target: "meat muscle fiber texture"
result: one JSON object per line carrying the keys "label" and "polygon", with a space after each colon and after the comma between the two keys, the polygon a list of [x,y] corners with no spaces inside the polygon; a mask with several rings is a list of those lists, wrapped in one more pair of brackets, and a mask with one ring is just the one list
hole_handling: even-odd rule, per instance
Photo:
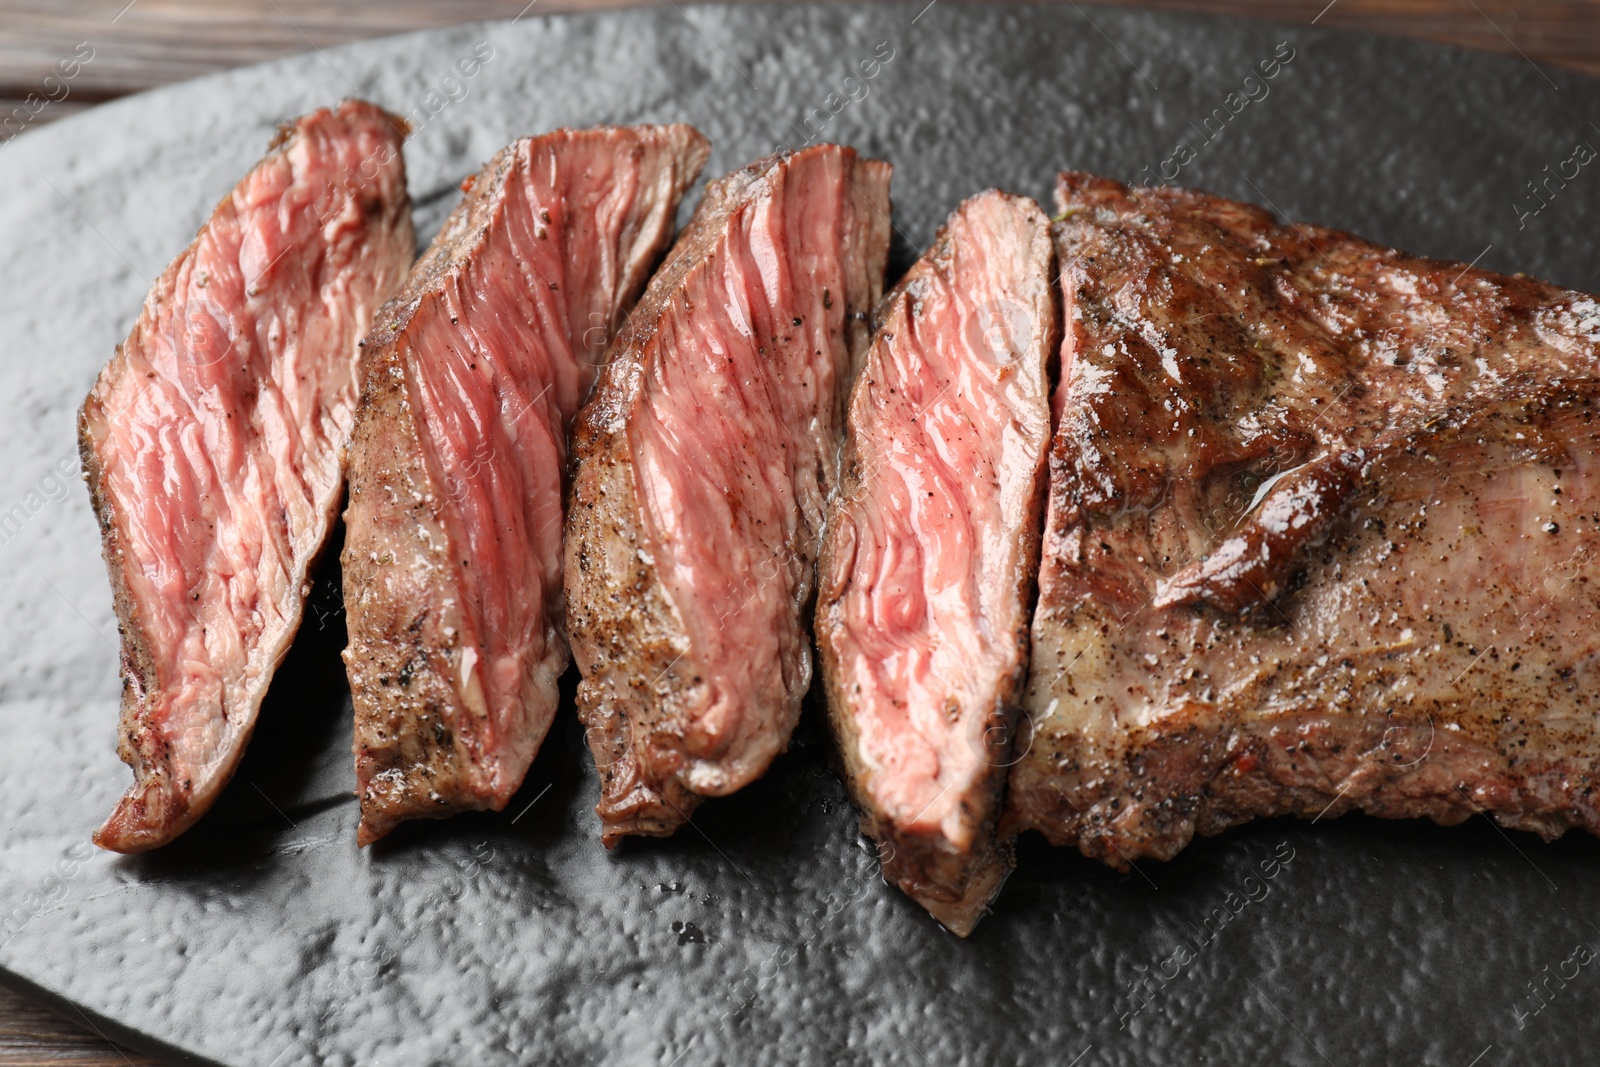
{"label": "meat muscle fiber texture", "polygon": [[406,819],[504,807],[519,786],[556,713],[558,679],[570,660],[562,625],[562,502],[569,422],[588,393],[613,335],[670,241],[678,203],[708,156],[706,139],[686,125],[563,130],[514,142],[484,167],[366,343],[362,399],[352,443],[343,569],[350,641],[345,654],[356,712],[355,751],[363,846]]}
{"label": "meat muscle fiber texture", "polygon": [[1018,702],[1027,670],[1027,640],[1042,521],[1050,424],[1048,367],[1058,342],[1048,219],[1032,200],[990,191],[964,203],[885,303],[849,408],[845,471],[823,549],[816,628],[835,739],[866,832],[878,841],[885,873],[955,933],[968,934],[1010,870],[1011,855],[995,836]]}
{"label": "meat muscle fiber texture", "polygon": [[137,779],[94,838],[103,848],[132,853],[167,843],[203,815],[231,776],[255,724],[258,707],[302,619],[310,569],[330,533],[343,485],[341,456],[355,411],[358,344],[376,309],[401,285],[415,250],[401,149],[405,124],[369,103],[351,101],[284,125],[268,156],[220,203],[193,243],[158,279],[130,335],[98,378],[80,413],[82,460],[102,533],[122,639],[123,698],[119,750]]}
{"label": "meat muscle fiber texture", "polygon": [[1600,541],[1600,300],[1541,282],[1408,255],[1324,228],[1281,225],[1264,210],[1191,191],[1138,189],[1071,173],[1059,184],[1057,242],[1067,326],[1026,708],[1032,728],[1010,779],[1008,821],[1122,867],[1142,856],[1170,858],[1192,838],[1262,815],[1336,816],[1347,811],[1456,823],[1477,813],[1552,837],[1573,826],[1600,830],[1596,769],[1600,746],[1600,585],[1593,580]]}
{"label": "meat muscle fiber texture", "polygon": [[729,794],[758,777],[787,744],[812,675],[805,614],[812,600],[825,501],[837,483],[846,394],[869,339],[868,313],[881,295],[889,235],[889,166],[834,144],[760,160],[715,182],[625,326],[614,354],[574,430],[577,467],[568,519],[566,578],[574,656],[583,674],[577,700],[603,783],[599,811],[607,845],[628,834],[667,835],[686,820],[701,797]]}

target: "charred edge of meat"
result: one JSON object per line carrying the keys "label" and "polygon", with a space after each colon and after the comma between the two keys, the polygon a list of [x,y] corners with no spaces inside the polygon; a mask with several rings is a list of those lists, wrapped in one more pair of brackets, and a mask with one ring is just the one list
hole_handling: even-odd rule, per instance
{"label": "charred edge of meat", "polygon": [[[588,635],[583,643],[574,642],[574,655],[582,670],[577,707],[601,781],[601,798],[595,810],[602,820],[602,843],[612,849],[625,835],[668,837],[691,816],[700,799],[673,777],[661,783],[647,781],[633,745],[633,732],[650,724],[634,722],[619,701],[630,698],[629,709],[650,708],[660,719],[670,715],[676,691],[694,681],[678,676],[686,641],[662,623],[673,617],[651,559],[639,549],[637,526],[606,521],[605,515],[637,513],[637,506],[631,470],[617,455],[625,448],[620,412],[608,412],[598,404],[586,409],[574,434],[573,453],[592,457],[572,484],[568,514],[568,620],[570,632]],[[598,611],[594,606],[622,574],[633,610]],[[619,361],[612,361],[602,374],[619,372]],[[623,679],[627,690],[619,694],[614,687]],[[623,388],[637,390],[636,379]]]}
{"label": "charred edge of meat", "polygon": [[[141,786],[136,803],[125,796],[107,824],[95,831],[94,842],[102,848],[111,848],[114,841],[118,851],[142,851],[162,844],[172,836],[147,829],[153,825],[187,827],[198,815],[189,815],[187,802],[166,785],[164,767],[144,767],[137,739],[141,731],[132,724],[133,712],[149,698],[142,680],[155,678],[155,667],[144,628],[123,567],[115,563],[123,558],[124,551],[113,505],[102,489],[102,469],[89,426],[89,407],[99,405],[98,393],[91,393],[78,415],[79,452],[83,471],[100,531],[121,642],[122,710],[117,746],[119,758],[133,769],[136,786]],[[150,804],[159,804],[163,810],[157,816],[148,809]]]}
{"label": "charred edge of meat", "polygon": [[[852,733],[839,714],[829,711],[836,739],[833,760],[842,779],[848,783],[862,833],[876,842],[883,875],[954,934],[965,939],[974,930],[1005,883],[1015,865],[1014,835],[1002,831],[1008,763],[999,760],[976,786],[989,802],[975,833],[973,849],[965,851],[953,848],[941,833],[917,834],[901,829],[892,820],[874,811],[871,800],[858,786],[838,749]],[[990,716],[989,731],[1010,738],[1022,713],[1010,698],[998,701]],[[1022,688],[1026,660],[1010,688],[1013,694]]]}
{"label": "charred edge of meat", "polygon": [[[566,582],[569,633],[586,635],[572,647],[582,673],[577,707],[601,781],[601,798],[595,810],[602,820],[602,844],[611,849],[626,835],[668,837],[689,818],[700,799],[671,777],[666,783],[647,782],[633,746],[633,731],[649,724],[635,724],[621,702],[629,697],[631,710],[648,709],[661,719],[670,715],[675,690],[693,683],[677,671],[688,642],[664,624],[672,615],[652,558],[640,548],[638,526],[612,520],[612,516],[637,514],[638,502],[626,451],[626,413],[642,386],[642,369],[637,360],[612,359],[603,369],[591,403],[582,410],[573,431],[572,457],[586,457],[569,491]],[[655,317],[641,313],[650,299],[649,291],[617,339],[615,351],[622,352],[655,331]],[[619,580],[630,599],[630,610],[608,599]],[[672,288],[688,266],[669,257],[651,288],[674,266],[679,266]],[[680,244],[693,237],[693,223],[678,240]]]}
{"label": "charred edge of meat", "polygon": [[[875,811],[873,799],[850,768],[849,752],[859,747],[859,737],[853,720],[846,712],[838,680],[829,671],[824,674],[830,727],[829,762],[850,793],[861,832],[875,842],[884,877],[929,912],[941,925],[965,939],[976,927],[1015,866],[1014,833],[1002,825],[1009,761],[998,757],[977,788],[988,793],[994,798],[981,822],[970,851],[953,849],[945,835],[904,832],[893,820]],[[1002,737],[1005,743],[995,746],[996,757],[1010,754],[1010,739],[1023,719],[1015,699],[1026,679],[1026,656],[989,716],[988,735]],[[1026,648],[1026,621],[1019,635]]]}
{"label": "charred edge of meat", "polygon": [[[1288,816],[1321,821],[1354,812],[1385,819],[1427,818],[1442,826],[1455,826],[1480,813],[1504,827],[1532,832],[1551,842],[1573,828],[1600,834],[1600,808],[1592,798],[1549,803],[1532,796],[1518,806],[1497,806],[1495,796],[1518,791],[1498,779],[1478,784],[1454,774],[1433,788],[1422,788],[1414,765],[1396,761],[1390,738],[1398,731],[1435,739],[1427,760],[1440,766],[1468,767],[1500,762],[1494,748],[1452,737],[1426,716],[1415,721],[1376,717],[1361,723],[1360,735],[1353,737],[1348,719],[1318,711],[1218,733],[1195,725],[1130,736],[1123,781],[1163,782],[1161,808],[1132,823],[1102,803],[1083,810],[1045,800],[1008,811],[1000,829],[1006,835],[1037,829],[1052,845],[1078,848],[1082,854],[1125,872],[1136,859],[1171,860],[1197,836],[1213,836],[1255,819]],[[1327,777],[1329,787],[1295,784],[1314,774]],[[1138,803],[1144,796],[1135,790],[1129,798]]]}
{"label": "charred edge of meat", "polygon": [[[370,335],[364,357],[358,414],[350,448],[351,455],[379,456],[376,467],[351,466],[343,572],[347,588],[346,604],[353,617],[345,660],[352,673],[352,694],[359,705],[353,742],[361,810],[356,843],[365,848],[429,805],[441,818],[473,803],[474,795],[443,775],[402,773],[453,761],[459,741],[443,725],[442,708],[457,699],[432,672],[414,668],[430,654],[418,635],[437,610],[426,611],[406,625],[369,635],[354,619],[361,612],[360,598],[381,587],[376,570],[383,566],[384,537],[352,516],[368,493],[394,492],[396,499],[410,499],[412,510],[427,516],[436,491],[420,458],[393,448],[369,447],[366,440],[378,434],[416,437],[403,362],[393,343],[374,348]],[[416,730],[414,720],[431,715],[439,730]],[[382,698],[374,700],[368,693],[375,682]],[[413,298],[405,309],[407,319],[417,303]],[[386,314],[383,329],[395,328]]]}
{"label": "charred edge of meat", "polygon": [[966,854],[953,851],[941,835],[916,836],[897,831],[888,822],[863,812],[860,817],[861,831],[878,843],[878,853],[884,874],[947,929],[961,938],[969,936],[999,893],[1015,865],[1014,839],[998,835],[1001,806],[997,804],[986,818],[974,849]]}

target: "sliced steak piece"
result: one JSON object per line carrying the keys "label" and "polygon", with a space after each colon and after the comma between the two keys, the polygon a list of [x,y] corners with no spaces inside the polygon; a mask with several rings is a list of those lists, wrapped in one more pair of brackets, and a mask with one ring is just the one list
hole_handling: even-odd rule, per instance
{"label": "sliced steak piece", "polygon": [[607,846],[628,834],[668,835],[687,818],[700,797],[730,794],[758,777],[787,743],[812,675],[804,615],[811,601],[825,499],[837,484],[845,402],[854,370],[869,341],[868,312],[881,295],[889,233],[889,165],[830,144],[761,160],[714,183],[619,337],[616,349],[575,429],[576,473],[568,519],[566,578],[574,655],[583,674],[577,700],[603,782],[599,811]]}
{"label": "sliced steak piece", "polygon": [[158,278],[129,337],[100,375],[79,416],[82,459],[102,532],[122,638],[124,686],[119,752],[137,779],[94,839],[103,848],[133,853],[167,843],[201,816],[229,780],[252,731],[260,702],[301,621],[310,570],[332,527],[344,480],[340,456],[355,412],[358,344],[378,307],[401,285],[415,250],[401,149],[405,123],[368,103],[351,101],[284,125],[268,156],[222,201],[190,247]]}
{"label": "sliced steak piece", "polygon": [[1026,676],[1028,627],[1042,525],[1050,426],[1048,366],[1058,342],[1049,222],[1033,200],[990,191],[965,202],[879,311],[877,332],[851,399],[844,475],[821,556],[817,629],[831,721],[865,831],[879,842],[885,873],[958,935],[969,933],[1011,868],[1010,852],[994,838],[1020,692]]}
{"label": "sliced steak piece", "polygon": [[1595,420],[1600,358],[1600,302],[1547,284],[1404,255],[1327,229],[1281,226],[1260,209],[1182,190],[1133,190],[1082,175],[1064,175],[1058,195],[1066,220],[1056,229],[1067,324],[1027,711],[1033,728],[1010,781],[1009,821],[1122,866],[1139,856],[1170,857],[1192,838],[1261,815],[1332,816],[1350,810],[1452,823],[1486,811],[1505,824],[1554,836],[1574,825],[1600,831],[1596,761],[1600,756],[1600,585],[1589,580],[1600,539],[1600,433]]}
{"label": "sliced steak piece", "polygon": [[562,628],[562,500],[568,424],[587,395],[611,338],[671,239],[677,205],[708,157],[708,142],[690,126],[673,125],[564,130],[512,143],[484,167],[366,343],[362,397],[350,453],[350,495],[343,563],[349,642],[345,655],[354,702],[360,845],[375,841],[405,819],[504,807],[520,784],[552,721],[569,652]]}

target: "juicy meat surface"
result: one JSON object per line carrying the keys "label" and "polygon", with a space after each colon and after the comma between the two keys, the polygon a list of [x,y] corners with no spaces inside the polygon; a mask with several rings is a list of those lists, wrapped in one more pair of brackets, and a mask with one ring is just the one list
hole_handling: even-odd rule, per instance
{"label": "juicy meat surface", "polygon": [[103,848],[134,853],[169,842],[203,814],[227,782],[251,734],[261,700],[298,627],[313,564],[332,527],[344,480],[340,456],[356,406],[357,346],[377,307],[399,287],[413,258],[414,240],[401,151],[404,123],[371,104],[350,100],[335,110],[322,109],[283,127],[269,154],[218,206],[195,240],[156,282],[130,335],[101,373],[80,412],[80,452],[102,533],[122,639],[123,698],[119,751],[136,780],[94,839]]}
{"label": "juicy meat surface", "polygon": [[468,809],[501,809],[517,790],[553,719],[569,652],[562,626],[562,505],[568,424],[589,392],[610,340],[671,239],[678,202],[705,163],[709,144],[694,128],[677,125],[564,130],[512,143],[484,168],[366,342],[362,397],[350,453],[350,495],[343,563],[349,643],[345,656],[356,712],[355,751],[363,846],[410,817],[440,817]]}
{"label": "juicy meat surface", "polygon": [[956,933],[968,934],[1010,870],[1011,857],[994,837],[1018,702],[1027,670],[1028,628],[1042,522],[1051,424],[1048,366],[1058,343],[1049,222],[1033,200],[990,191],[965,202],[879,310],[877,331],[850,401],[844,474],[822,551],[816,627],[830,714],[844,767],[867,832],[878,841],[886,874]]}
{"label": "juicy meat surface", "polygon": [[1600,302],[1544,283],[1409,256],[1322,228],[1278,225],[1265,211],[1194,192],[1140,189],[1067,173],[1058,188],[1065,336],[1027,711],[1031,725],[1010,782],[1008,821],[1122,866],[1141,856],[1170,857],[1192,838],[1256,816],[1365,813],[1458,822],[1477,812],[1552,837],[1575,825],[1600,831],[1595,789],[1600,678],[1600,585],[1590,581],[1600,530],[1600,473],[1595,379],[1600,376]]}
{"label": "juicy meat surface", "polygon": [[758,777],[787,743],[812,675],[804,613],[811,602],[825,500],[837,483],[846,396],[869,337],[868,313],[881,295],[889,235],[889,165],[832,144],[761,160],[714,183],[624,328],[613,355],[575,428],[576,473],[568,518],[566,577],[572,650],[583,675],[577,702],[602,779],[603,839],[609,846],[627,834],[669,835],[702,797],[729,794]]}

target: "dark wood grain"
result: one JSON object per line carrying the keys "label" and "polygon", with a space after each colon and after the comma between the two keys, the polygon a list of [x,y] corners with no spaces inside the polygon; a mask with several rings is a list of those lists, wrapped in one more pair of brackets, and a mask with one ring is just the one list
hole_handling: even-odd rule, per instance
{"label": "dark wood grain", "polygon": [[79,1019],[76,1023],[63,1019],[7,990],[0,988],[0,1067],[156,1067],[158,1061],[121,1049],[94,1032],[86,1019]]}
{"label": "dark wood grain", "polygon": [[[32,0],[0,0],[0,123],[21,108],[26,120],[0,126],[0,141],[116,97],[225,68],[380,35],[471,21],[626,6],[631,0],[410,0],[379,5],[368,0],[91,0],[61,4]],[[1129,5],[1335,27],[1434,40],[1559,65],[1600,75],[1600,0],[1332,0],[1137,0]],[[85,1019],[64,1019],[0,988],[0,1067],[147,1067],[155,1061],[121,1049],[94,1033]],[[61,76],[86,45],[93,53],[68,79]]]}
{"label": "dark wood grain", "polygon": [[[67,85],[69,101],[95,102],[221,69],[373,36],[475,20],[629,5],[633,0],[431,0],[406,0],[380,5],[364,0],[88,0],[75,3],[48,3],[43,0],[0,0],[0,98],[23,99],[42,90],[45,78],[85,43],[94,55]],[[1243,16],[1289,23],[1310,23],[1437,40],[1552,63],[1600,74],[1600,0],[1332,0],[1151,0],[1134,0],[1136,6]]]}

